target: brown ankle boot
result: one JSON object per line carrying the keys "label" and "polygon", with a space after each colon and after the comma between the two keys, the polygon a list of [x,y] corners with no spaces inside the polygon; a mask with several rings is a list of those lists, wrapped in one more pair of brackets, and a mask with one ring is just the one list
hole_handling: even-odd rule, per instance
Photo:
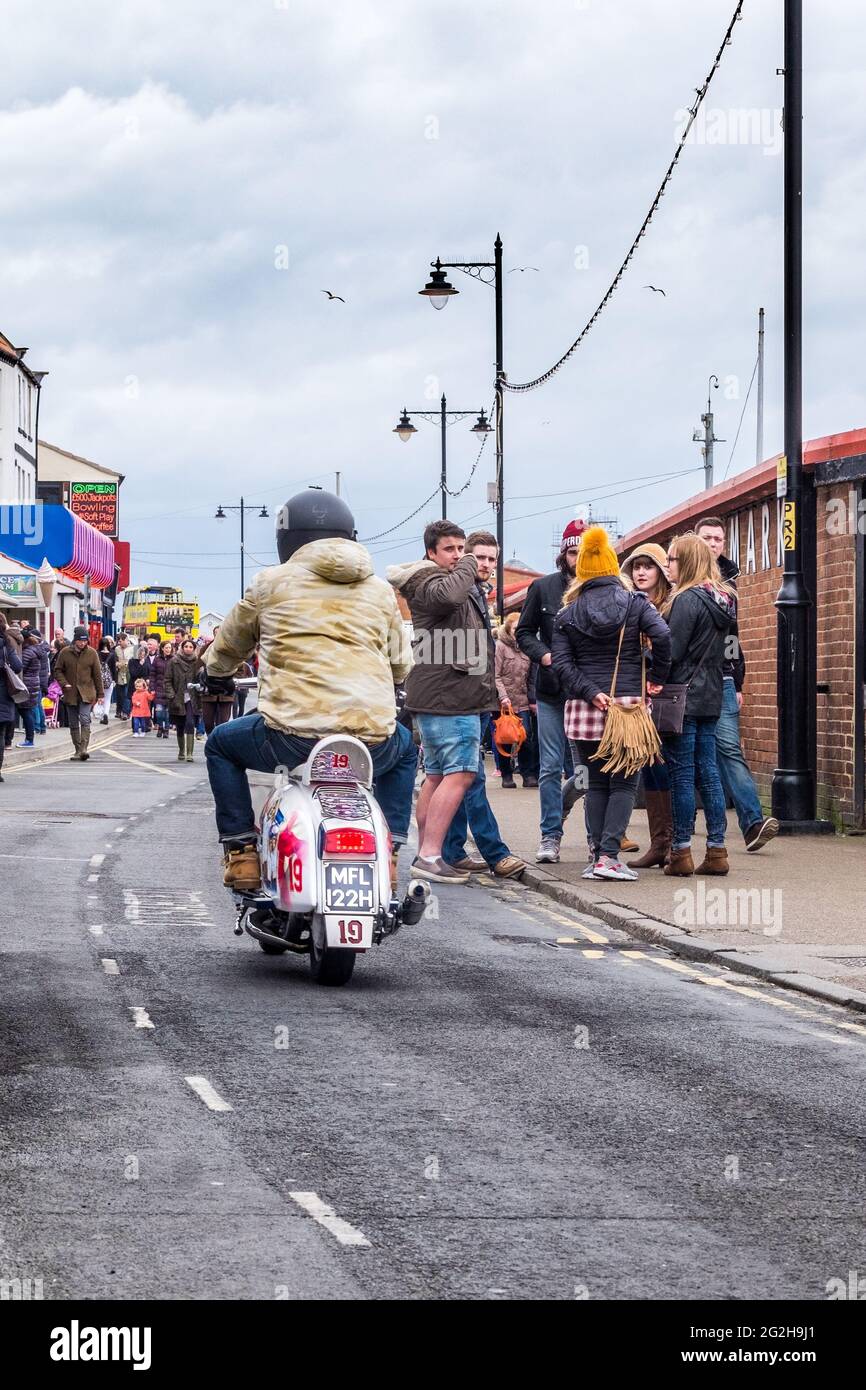
{"label": "brown ankle boot", "polygon": [[249,843],[240,848],[229,850],[225,856],[224,881],[225,886],[244,892],[257,892],[261,887],[261,870],[257,850],[255,844]]}
{"label": "brown ankle boot", "polygon": [[695,873],[693,860],[690,847],[683,849],[671,849],[669,862],[665,864],[663,871],[665,875],[674,876],[691,876]]}
{"label": "brown ankle boot", "polygon": [[729,871],[729,861],[725,847],[707,847],[705,857],[700,866],[696,869],[696,873],[704,875],[727,875]]}
{"label": "brown ankle boot", "polygon": [[646,853],[639,859],[632,861],[632,868],[646,868],[656,866],[664,866],[668,860],[672,837],[671,800],[669,791],[646,791],[645,796],[651,843]]}

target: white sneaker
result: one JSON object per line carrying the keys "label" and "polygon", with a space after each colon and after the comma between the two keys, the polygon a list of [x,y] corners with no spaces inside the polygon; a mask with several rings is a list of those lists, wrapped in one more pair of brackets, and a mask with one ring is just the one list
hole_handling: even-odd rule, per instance
{"label": "white sneaker", "polygon": [[586,880],[595,878],[595,860],[590,860],[581,875],[582,879]]}
{"label": "white sneaker", "polygon": [[560,842],[556,837],[543,837],[535,857],[536,863],[558,863],[560,860]]}
{"label": "white sneaker", "polygon": [[601,856],[594,866],[593,877],[599,879],[606,879],[624,881],[633,881],[638,879],[638,873],[634,870],[618,861],[606,856]]}

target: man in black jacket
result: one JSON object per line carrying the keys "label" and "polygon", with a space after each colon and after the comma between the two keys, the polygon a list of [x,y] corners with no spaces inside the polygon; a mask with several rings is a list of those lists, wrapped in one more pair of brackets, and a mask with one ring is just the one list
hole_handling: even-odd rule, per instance
{"label": "man in black jacket", "polygon": [[535,860],[540,863],[559,862],[563,824],[562,772],[569,753],[564,728],[564,711],[565,699],[552,666],[551,646],[555,618],[562,606],[564,593],[574,577],[581,532],[586,528],[582,521],[571,521],[563,533],[557,567],[553,573],[536,580],[530,585],[516,630],[518,647],[537,664],[537,712],[540,766],[539,783],[541,814],[541,842]]}
{"label": "man in black jacket", "polygon": [[[739,640],[738,627],[731,632],[731,649],[726,656],[724,668],[722,712],[716,729],[716,754],[721,781],[727,797],[733,802],[748,852],[756,852],[778,834],[777,818],[764,816],[754,781],[743,754],[740,730],[740,712],[743,701],[742,687],[744,682],[746,663]],[[700,519],[695,529],[698,536],[706,542],[716,559],[723,579],[735,589],[739,567],[724,555],[725,529],[723,521],[714,515]]]}

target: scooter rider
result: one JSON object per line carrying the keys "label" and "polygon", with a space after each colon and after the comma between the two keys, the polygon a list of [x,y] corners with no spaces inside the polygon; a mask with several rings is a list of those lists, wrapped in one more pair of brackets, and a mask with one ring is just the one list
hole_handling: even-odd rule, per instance
{"label": "scooter rider", "polygon": [[225,849],[225,885],[252,892],[261,885],[254,816],[246,769],[266,772],[303,763],[320,737],[336,733],[350,734],[367,744],[372,755],[376,795],[393,838],[394,856],[408,837],[417,754],[410,732],[396,721],[395,686],[408,675],[412,657],[392,587],[374,574],[370,554],[357,542],[353,516],[344,500],[313,487],[293,497],[279,512],[276,535],[280,565],[260,571],[240,602],[230,611],[205,656],[207,689],[231,690],[231,676],[259,645],[258,711],[215,728],[206,742],[205,753],[220,839]]}

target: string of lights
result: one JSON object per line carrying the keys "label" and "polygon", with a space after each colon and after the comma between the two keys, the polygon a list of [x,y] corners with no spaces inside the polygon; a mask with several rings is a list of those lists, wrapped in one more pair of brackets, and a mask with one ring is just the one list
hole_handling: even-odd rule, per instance
{"label": "string of lights", "polygon": [[731,43],[735,25],[740,20],[745,0],[738,0],[733,16],[708,74],[701,87],[695,89],[696,99],[689,111],[689,118],[651,206],[624,259],[605,294],[590,318],[572,344],[553,366],[541,375],[525,383],[512,383],[501,377],[500,386],[509,392],[528,392],[546,383],[562,368],[575,352],[594,325],[613,296],[651,223],[678,163],[699,110],[714,76],[719,67],[726,47]]}

